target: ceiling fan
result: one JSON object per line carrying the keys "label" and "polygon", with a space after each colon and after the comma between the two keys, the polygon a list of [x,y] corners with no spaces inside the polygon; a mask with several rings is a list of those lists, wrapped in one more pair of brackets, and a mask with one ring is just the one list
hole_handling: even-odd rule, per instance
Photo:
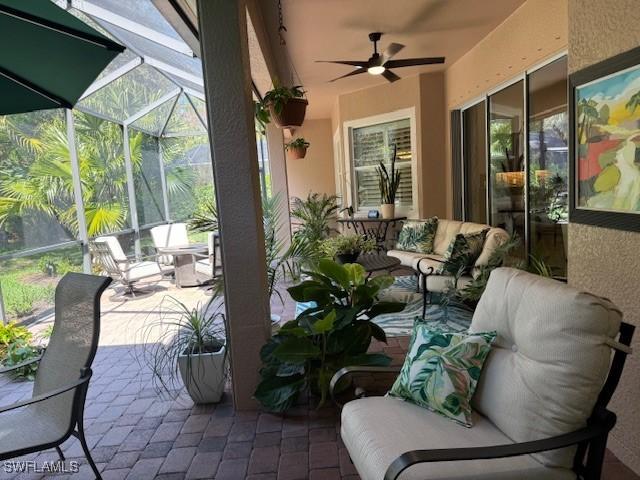
{"label": "ceiling fan", "polygon": [[382,36],[382,32],[373,32],[369,34],[370,41],[373,42],[373,55],[366,61],[350,61],[346,60],[342,61],[316,61],[319,63],[332,63],[356,66],[356,69],[346,74],[329,81],[332,82],[347,77],[364,73],[368,73],[372,75],[381,75],[391,83],[401,78],[390,70],[392,68],[434,64],[441,64],[445,62],[445,57],[434,57],[416,58],[397,60],[392,60],[393,57],[404,48],[404,45],[396,43],[391,43],[383,53],[379,54],[377,48],[377,43]]}

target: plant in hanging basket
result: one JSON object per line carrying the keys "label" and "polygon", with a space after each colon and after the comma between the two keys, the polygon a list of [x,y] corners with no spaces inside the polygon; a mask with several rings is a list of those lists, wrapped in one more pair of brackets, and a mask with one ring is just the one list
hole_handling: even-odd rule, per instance
{"label": "plant in hanging basket", "polygon": [[290,159],[301,159],[305,157],[307,150],[310,145],[311,144],[301,137],[293,140],[285,145],[285,149],[287,150],[287,154]]}
{"label": "plant in hanging basket", "polygon": [[267,110],[272,121],[280,128],[291,127],[298,127],[302,125],[305,115],[308,102],[304,97],[305,92],[301,86],[285,87],[274,82],[274,88],[266,93],[261,103],[263,108]]}

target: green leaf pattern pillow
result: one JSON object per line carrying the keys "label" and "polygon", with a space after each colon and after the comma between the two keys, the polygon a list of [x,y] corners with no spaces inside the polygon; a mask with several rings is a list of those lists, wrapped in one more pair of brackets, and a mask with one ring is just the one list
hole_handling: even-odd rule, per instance
{"label": "green leaf pattern pillow", "polygon": [[423,221],[408,221],[403,224],[396,246],[397,249],[401,250],[428,254],[433,253],[433,246],[438,224],[438,217],[433,217]]}
{"label": "green leaf pattern pillow", "polygon": [[426,324],[416,321],[408,353],[400,373],[388,394],[406,400],[440,414],[466,427],[472,427],[471,408],[470,403],[480,377],[481,371],[497,332],[475,333],[446,331],[429,329]]}
{"label": "green leaf pattern pillow", "polygon": [[467,234],[457,234],[450,244],[443,257],[443,262],[438,273],[446,273],[454,275],[461,270],[464,274],[473,268],[476,261],[482,252],[487,233],[490,229],[485,229],[478,232]]}

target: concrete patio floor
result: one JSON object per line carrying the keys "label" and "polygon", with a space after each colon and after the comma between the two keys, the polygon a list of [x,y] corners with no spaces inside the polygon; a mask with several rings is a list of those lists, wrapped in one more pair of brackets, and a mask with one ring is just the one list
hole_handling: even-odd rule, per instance
{"label": "concrete patio floor", "polygon": [[[158,394],[153,387],[150,370],[138,361],[136,335],[142,325],[151,320],[158,305],[164,296],[170,294],[189,306],[208,301],[205,289],[177,289],[167,281],[157,283],[155,294],[123,302],[112,297],[113,291],[108,289],[102,300],[102,332],[85,410],[86,434],[95,460],[105,480],[182,479],[269,479],[280,480],[311,479],[355,479],[359,478],[340,439],[338,408],[330,406],[318,410],[308,405],[300,405],[282,416],[259,412],[234,412],[231,396],[227,394],[219,405],[195,406],[185,392],[173,398]],[[32,382],[11,382],[5,375],[0,380],[0,404],[6,405],[31,395]],[[68,460],[78,460],[80,472],[62,477],[85,480],[93,478],[77,440],[71,439],[64,444],[63,450]],[[639,478],[609,454],[603,478],[607,480],[635,480]],[[375,345],[394,358],[394,363],[401,363],[407,348],[408,337],[391,338],[388,345]],[[0,466],[0,479],[43,479],[52,476],[34,473],[17,474],[8,472]],[[272,306],[273,312],[282,315],[283,319],[292,318],[295,307],[291,301],[281,304],[276,300]],[[14,459],[41,462],[58,460],[54,450]],[[33,330],[40,330],[44,325],[36,325]]]}

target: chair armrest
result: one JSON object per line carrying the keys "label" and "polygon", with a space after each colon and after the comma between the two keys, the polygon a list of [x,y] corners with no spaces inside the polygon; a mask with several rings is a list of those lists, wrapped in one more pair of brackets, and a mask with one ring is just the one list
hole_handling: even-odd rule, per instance
{"label": "chair armrest", "polygon": [[568,447],[590,441],[599,437],[606,436],[615,424],[616,418],[614,414],[608,411],[604,411],[599,418],[586,427],[570,433],[548,438],[526,442],[492,446],[408,451],[404,453],[394,460],[385,473],[384,480],[396,480],[404,470],[418,463],[474,460],[503,458],[530,454]]}
{"label": "chair armrest", "polygon": [[15,370],[32,364],[40,361],[42,357],[42,355],[38,356],[26,361],[19,364],[8,367],[3,367],[5,368],[0,369],[0,374],[5,373],[7,373]]}
{"label": "chair armrest", "polygon": [[335,388],[339,381],[345,376],[352,373],[400,373],[402,366],[387,366],[383,367],[377,366],[347,366],[349,367],[344,367],[335,373],[330,382],[330,394],[333,402],[341,406],[336,400],[335,395]]}
{"label": "chair armrest", "polygon": [[30,399],[14,403],[8,406],[0,407],[0,414],[20,408],[33,404],[41,402],[75,389],[89,382],[92,374],[91,369],[84,369],[80,379],[72,383],[67,385],[30,398]]}

